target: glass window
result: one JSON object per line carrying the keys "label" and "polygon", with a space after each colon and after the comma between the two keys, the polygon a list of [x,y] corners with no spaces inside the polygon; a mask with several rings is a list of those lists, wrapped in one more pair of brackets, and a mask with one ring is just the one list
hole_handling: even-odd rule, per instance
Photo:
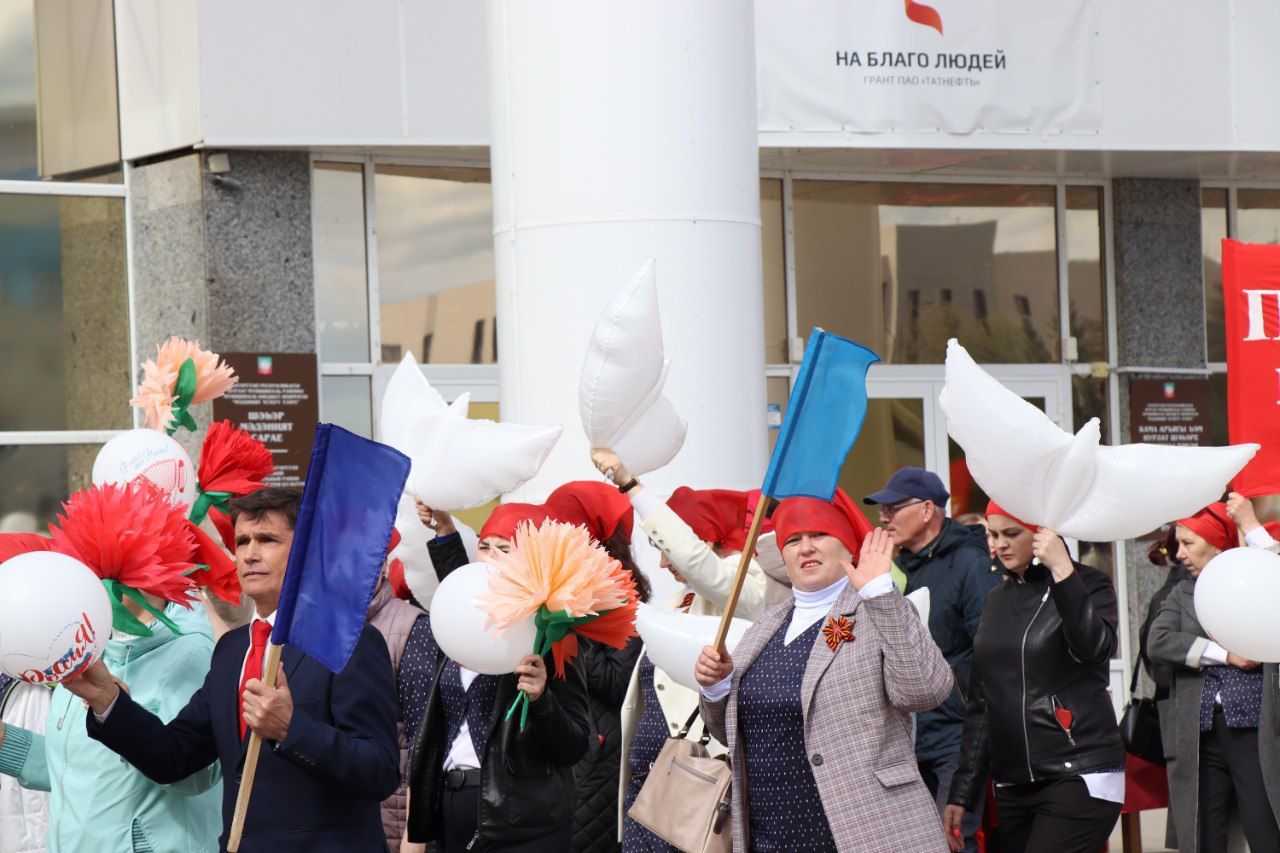
{"label": "glass window", "polygon": [[1280,189],[1240,188],[1237,192],[1237,219],[1238,239],[1247,242],[1273,244],[1280,243]]}
{"label": "glass window", "polygon": [[789,358],[786,300],[786,275],[782,180],[766,179],[761,181],[762,265],[764,292],[765,359],[766,364],[786,364]]}
{"label": "glass window", "polygon": [[92,465],[101,445],[0,445],[0,481],[4,486],[0,491],[0,533],[25,532],[46,532],[69,494],[90,484]]}
{"label": "glass window", "polygon": [[115,35],[112,0],[35,0],[39,156],[41,175],[62,178],[92,170],[110,169],[121,160],[117,103]]}
{"label": "glass window", "polygon": [[133,424],[128,402],[133,390],[130,363],[123,199],[9,195],[0,195],[0,364],[0,430],[126,429]]}
{"label": "glass window", "polygon": [[[798,321],[803,331],[819,325],[873,348],[889,363],[942,363],[947,339],[958,336],[977,360],[989,363],[1042,363],[1059,361],[1059,312],[1054,187],[1048,186],[933,185],[802,180],[793,182]],[[952,292],[949,304],[940,297],[944,287]]]}
{"label": "glass window", "polygon": [[1105,273],[1102,254],[1103,240],[1102,188],[1087,186],[1066,187],[1067,277],[1069,301],[1069,329],[1077,344],[1077,360],[1081,362],[1108,362],[1107,339],[1108,326]]}
{"label": "glass window", "polygon": [[782,420],[786,413],[790,390],[790,379],[786,377],[766,377],[767,404],[766,415],[768,452],[772,454],[777,442],[781,427]]}
{"label": "glass window", "polygon": [[366,362],[370,361],[368,296],[366,261],[363,166],[357,163],[317,162],[313,171],[313,218],[315,257],[314,261],[319,320],[319,354],[322,362]]}
{"label": "glass window", "polygon": [[1226,362],[1221,259],[1221,241],[1228,236],[1227,193],[1226,188],[1203,188],[1202,193],[1201,224],[1202,234],[1202,263],[1206,310],[1206,329],[1208,362]]}
{"label": "glass window", "polygon": [[36,89],[35,28],[31,3],[9,0],[0,5],[0,179],[38,179],[36,130],[37,122]]}
{"label": "glass window", "polygon": [[877,508],[862,504],[862,497],[881,489],[895,471],[904,466],[924,466],[923,400],[919,398],[870,399],[863,428],[842,469],[839,484],[867,516],[873,525],[878,524]]}
{"label": "glass window", "polygon": [[399,353],[414,352],[421,363],[496,363],[491,189],[487,170],[380,165],[376,167],[375,188],[381,345]]}
{"label": "glass window", "polygon": [[338,425],[356,434],[369,438],[373,438],[373,422],[370,378],[366,376],[346,376],[329,375],[321,377],[321,421]]}

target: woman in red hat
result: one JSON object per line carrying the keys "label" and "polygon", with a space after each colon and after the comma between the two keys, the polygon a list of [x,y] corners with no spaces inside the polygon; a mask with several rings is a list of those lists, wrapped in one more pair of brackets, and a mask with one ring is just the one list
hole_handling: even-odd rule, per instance
{"label": "woman in red hat", "polygon": [[1117,647],[1118,605],[1111,578],[1097,569],[1074,562],[1058,534],[1024,522],[992,502],[986,512],[990,544],[1004,572],[1004,582],[989,592],[975,639],[959,764],[953,778],[944,820],[952,850],[961,849],[960,826],[965,812],[979,801],[991,776],[995,784],[1001,850],[1011,853],[1046,850],[1086,853],[1100,849],[1114,827],[1124,799],[1125,755],[1108,689],[1110,660]]}
{"label": "woman in red hat", "polygon": [[[593,729],[586,757],[579,763],[576,774],[578,786],[572,847],[574,851],[613,851],[619,847],[615,828],[618,821],[616,793],[623,752],[623,740],[620,707],[641,650],[641,642],[637,636],[622,651],[580,639],[581,653],[577,663],[588,681],[589,717]],[[546,507],[554,519],[581,526],[633,575],[642,602],[649,599],[650,585],[632,557],[631,542],[634,513],[629,499],[608,483],[575,480],[556,489],[547,498]]]}
{"label": "woman in red hat", "polygon": [[1148,632],[1148,654],[1154,662],[1171,666],[1174,676],[1170,697],[1160,704],[1160,719],[1166,755],[1170,797],[1166,844],[1184,851],[1226,851],[1227,815],[1235,801],[1251,851],[1280,851],[1280,828],[1275,815],[1280,814],[1280,757],[1274,747],[1280,740],[1276,664],[1262,665],[1229,652],[1209,637],[1196,617],[1194,602],[1195,580],[1213,557],[1239,544],[1239,531],[1232,514],[1248,521],[1250,534],[1264,533],[1246,500],[1233,492],[1230,504],[1216,503],[1176,523],[1177,556],[1193,577],[1183,581],[1165,598]]}
{"label": "woman in red hat", "polygon": [[[592,463],[606,476],[612,479],[634,508],[642,528],[660,555],[660,564],[683,586],[663,604],[665,610],[719,616],[728,600],[746,537],[747,492],[723,489],[697,490],[680,486],[665,503],[634,478],[614,451],[599,447],[591,452]],[[630,675],[621,713],[623,766],[617,787],[618,813],[617,833],[625,851],[669,851],[675,849],[627,815],[666,739],[683,727],[698,707],[698,693],[678,684],[643,655]],[[766,580],[757,560],[750,560],[736,614],[751,620],[763,610]],[[694,720],[689,733],[695,740],[703,735],[702,720]],[[714,740],[707,745],[712,755],[724,752],[722,746]]]}
{"label": "woman in red hat", "polygon": [[953,684],[950,668],[911,604],[900,595],[890,576],[892,541],[886,531],[874,529],[841,490],[832,501],[788,497],[772,517],[795,598],[769,609],[746,632],[731,656],[706,646],[696,666],[707,727],[727,745],[734,774],[732,815],[735,850],[880,851],[947,851],[935,804],[920,776],[910,735],[912,713],[934,708],[948,697]]}
{"label": "woman in red hat", "polygon": [[[416,736],[410,763],[409,823],[415,837],[431,837],[439,850],[561,851],[569,847],[574,829],[574,776],[594,737],[583,666],[586,648],[566,668],[566,678],[549,677],[549,657],[525,656],[513,675],[494,676],[474,672],[447,658],[432,638],[424,653],[439,676],[427,686],[426,709]],[[521,523],[540,524],[552,516],[545,507],[511,502],[497,506],[479,532],[479,554],[509,551]],[[450,514],[417,502],[419,518],[436,533],[427,546],[438,579],[471,562]],[[518,724],[504,717],[516,688],[533,698],[529,729],[516,731]]]}

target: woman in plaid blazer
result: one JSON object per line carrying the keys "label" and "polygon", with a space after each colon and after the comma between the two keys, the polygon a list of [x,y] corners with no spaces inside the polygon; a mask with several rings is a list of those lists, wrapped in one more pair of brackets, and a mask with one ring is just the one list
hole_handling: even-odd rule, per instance
{"label": "woman in plaid blazer", "polygon": [[765,612],[737,645],[733,658],[707,646],[698,661],[697,676],[702,688],[702,710],[709,730],[728,747],[733,769],[734,850],[947,851],[938,812],[919,774],[910,737],[910,713],[933,709],[949,696],[953,680],[948,665],[911,605],[899,594],[890,577],[892,542],[883,530],[874,530],[845,494],[838,490],[833,502],[791,497],[781,503],[773,518],[795,597]]}

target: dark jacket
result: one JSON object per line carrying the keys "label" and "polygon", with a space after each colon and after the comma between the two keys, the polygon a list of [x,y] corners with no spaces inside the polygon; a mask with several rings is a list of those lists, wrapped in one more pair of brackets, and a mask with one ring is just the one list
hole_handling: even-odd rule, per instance
{"label": "dark jacket", "polygon": [[[545,693],[530,706],[527,727],[521,731],[518,715],[507,721],[506,712],[516,696],[516,675],[499,677],[492,722],[481,760],[481,780],[477,825],[481,841],[491,843],[530,841],[556,832],[572,822],[575,803],[574,767],[587,750],[588,730],[586,684],[577,665],[569,665],[564,680],[551,675]],[[443,764],[449,745],[445,743],[446,727],[437,678],[447,659],[432,640],[438,673],[410,754],[408,835],[411,842],[439,840],[442,831],[441,808]],[[455,534],[428,542],[432,562],[440,580],[468,561],[459,536]],[[555,672],[550,656],[546,656],[548,672]]]}
{"label": "dark jacket", "polygon": [[589,704],[588,713],[589,731],[587,752],[575,769],[577,796],[572,844],[574,851],[598,853],[618,850],[617,832],[618,784],[621,742],[620,709],[642,647],[642,642],[637,636],[622,650],[586,640],[580,640],[580,653],[576,663],[586,679]]}
{"label": "dark jacket", "polygon": [[[385,641],[376,629],[366,623],[347,666],[337,675],[289,644],[283,647],[281,662],[294,703],[294,713],[284,741],[263,743],[240,851],[318,851],[387,850],[379,806],[399,785],[394,676]],[[167,726],[123,691],[101,725],[90,710],[87,714],[88,735],[119,754],[158,784],[176,783],[219,759],[223,775],[223,834],[219,844],[225,849],[249,738],[240,739],[236,700],[243,664],[250,644],[249,625],[228,631],[217,643],[205,683]]]}
{"label": "dark jacket", "polygon": [[[1050,570],[1039,564],[1028,566],[1023,579],[1006,572],[1002,584],[989,594],[976,639],[962,746],[948,801],[973,810],[985,789],[988,772],[997,782],[1021,784],[1125,767],[1125,756],[1109,692],[1109,661],[1117,646],[1118,601],[1110,578],[1099,570],[1076,563],[1075,572],[1059,583],[1051,582]],[[1055,711],[1073,716],[1068,732]]]}
{"label": "dark jacket", "polygon": [[920,761],[956,753],[960,747],[965,708],[962,689],[969,679],[973,645],[988,592],[1000,583],[1000,576],[993,568],[986,538],[981,526],[969,527],[947,518],[938,537],[918,552],[901,551],[896,562],[907,577],[905,594],[928,587],[930,598],[929,631],[952,669],[956,686],[946,701],[937,708],[917,715],[916,755]]}
{"label": "dark jacket", "polygon": [[1144,664],[1155,685],[1154,699],[1158,702],[1168,698],[1174,681],[1174,666],[1153,661],[1149,654],[1149,632],[1162,605],[1174,588],[1183,581],[1192,578],[1187,569],[1180,564],[1176,564],[1169,570],[1165,582],[1152,596],[1148,604],[1146,616],[1139,630],[1139,660]]}

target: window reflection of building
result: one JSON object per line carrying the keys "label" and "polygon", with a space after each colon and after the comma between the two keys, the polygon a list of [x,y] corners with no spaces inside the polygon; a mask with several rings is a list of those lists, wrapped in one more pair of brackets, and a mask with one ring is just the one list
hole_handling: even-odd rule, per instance
{"label": "window reflection of building", "polygon": [[960,337],[983,362],[1048,363],[1059,360],[1059,311],[1054,188],[1036,186],[896,184],[800,180],[793,182],[798,325],[802,330],[819,324],[881,352],[887,363],[940,363],[949,337]]}
{"label": "window reflection of building", "polygon": [[412,352],[430,334],[431,353],[417,356],[432,363],[476,364],[496,362],[492,338],[484,330],[493,328],[495,312],[494,303],[491,191],[486,170],[379,165],[375,169],[381,344]]}
{"label": "window reflection of building", "polygon": [[[381,312],[383,362],[399,361],[404,352],[413,351],[423,363],[479,364],[496,362],[492,335],[486,335],[486,329],[492,329],[497,321],[493,315],[493,281],[489,281],[452,289],[442,293],[393,303],[383,301]],[[387,356],[389,350],[394,352],[394,357]],[[419,348],[418,344],[430,345]]]}

